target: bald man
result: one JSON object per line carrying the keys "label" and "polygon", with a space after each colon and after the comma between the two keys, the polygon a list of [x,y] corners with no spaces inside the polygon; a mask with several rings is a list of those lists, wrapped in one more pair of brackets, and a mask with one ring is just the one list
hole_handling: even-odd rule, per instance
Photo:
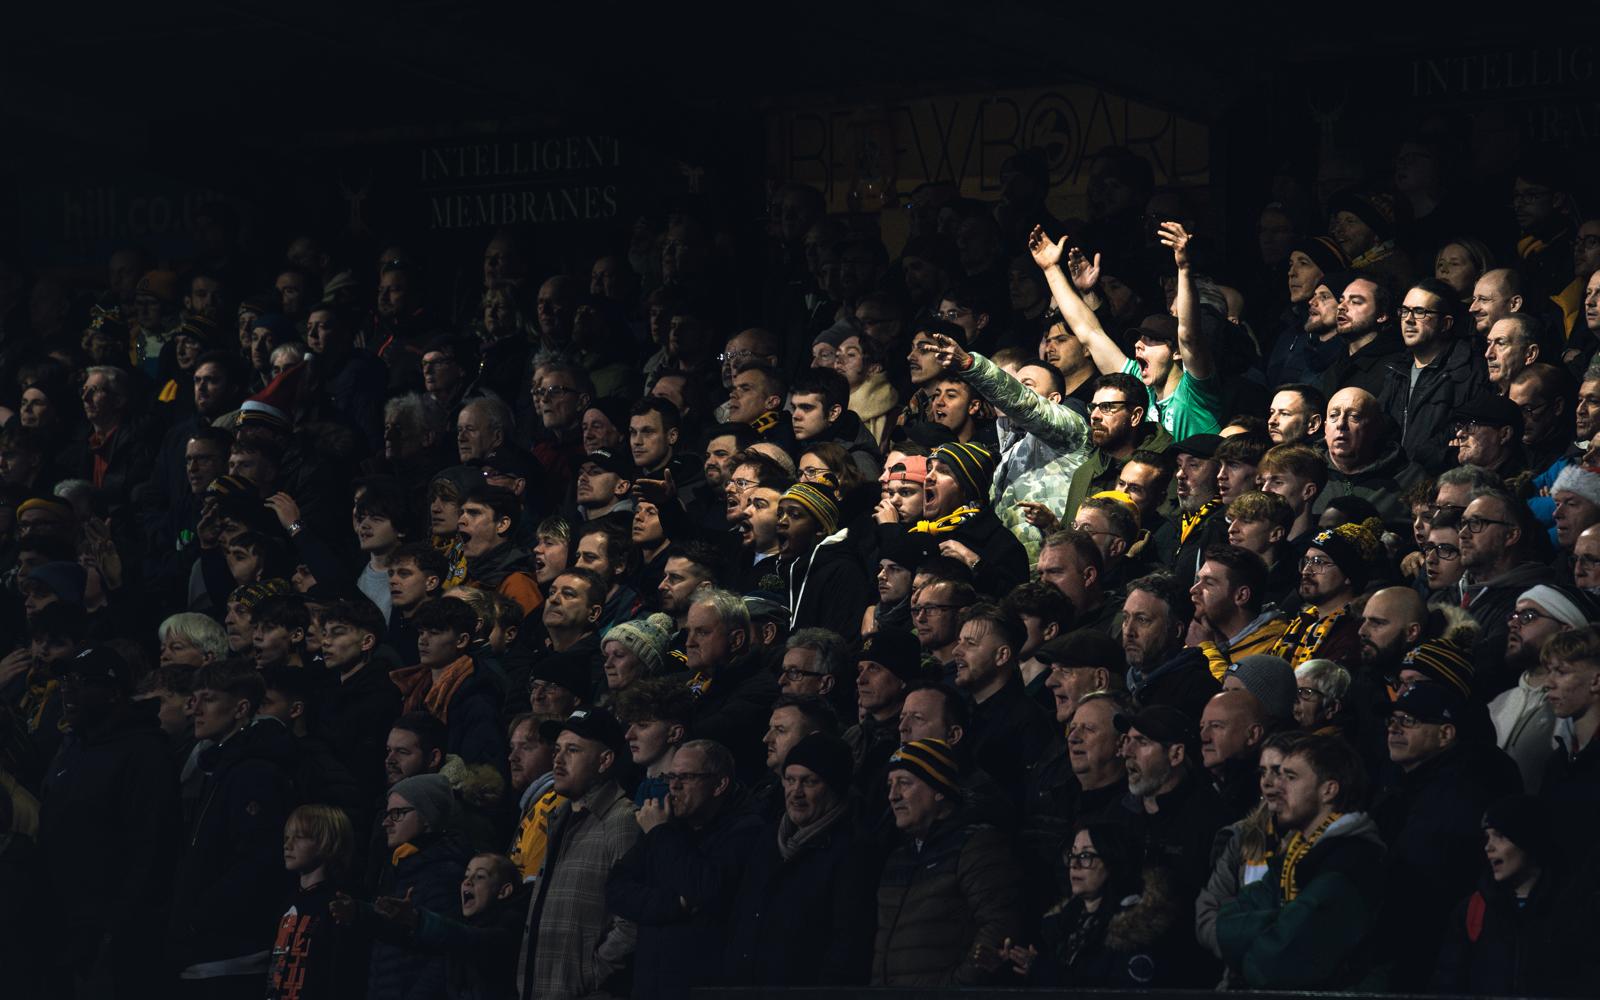
{"label": "bald man", "polygon": [[1359,631],[1362,666],[1382,676],[1394,676],[1404,655],[1421,641],[1427,616],[1427,609],[1422,597],[1412,588],[1395,586],[1380,590],[1369,598],[1363,611]]}
{"label": "bald man", "polygon": [[1521,292],[1519,276],[1509,269],[1500,268],[1488,271],[1475,283],[1468,311],[1473,320],[1475,333],[1480,343],[1485,339],[1495,322],[1522,309],[1524,302]]}
{"label": "bald man", "polygon": [[1388,432],[1387,422],[1375,396],[1363,388],[1347,387],[1336,391],[1329,400],[1324,423],[1324,443],[1329,465],[1328,485],[1319,495],[1313,509],[1319,517],[1331,499],[1354,494],[1373,502],[1386,526],[1404,531],[1409,523],[1409,512],[1399,502],[1400,491],[1423,476],[1422,470],[1411,461]]}
{"label": "bald man", "polygon": [[1259,797],[1259,782],[1256,771],[1260,745],[1266,736],[1266,713],[1261,703],[1255,696],[1244,690],[1227,690],[1214,695],[1207,703],[1201,717],[1200,730],[1201,757],[1214,785],[1235,819],[1240,818],[1254,806]]}
{"label": "bald man", "polygon": [[1595,596],[1600,596],[1600,523],[1589,527],[1579,534],[1573,550],[1573,579],[1576,586]]}

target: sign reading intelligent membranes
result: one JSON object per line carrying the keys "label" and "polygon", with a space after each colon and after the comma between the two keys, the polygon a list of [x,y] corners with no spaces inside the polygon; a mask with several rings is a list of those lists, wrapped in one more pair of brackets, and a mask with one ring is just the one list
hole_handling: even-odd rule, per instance
{"label": "sign reading intelligent membranes", "polygon": [[612,135],[570,135],[566,136],[436,144],[420,148],[418,166],[421,191],[427,199],[429,229],[455,229],[500,226],[595,222],[617,218],[621,179],[628,166],[624,143]]}

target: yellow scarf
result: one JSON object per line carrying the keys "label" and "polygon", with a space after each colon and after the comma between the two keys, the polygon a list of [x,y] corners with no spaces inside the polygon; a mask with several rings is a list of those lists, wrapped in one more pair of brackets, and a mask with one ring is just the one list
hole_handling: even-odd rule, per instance
{"label": "yellow scarf", "polygon": [[953,531],[965,521],[980,512],[979,507],[969,506],[963,506],[951,513],[935,520],[921,520],[907,530],[911,532],[933,534],[941,534]]}
{"label": "yellow scarf", "polygon": [[1200,509],[1192,514],[1185,514],[1180,516],[1180,544],[1185,543],[1193,529],[1213,511],[1220,502],[1220,498],[1214,498],[1205,503]]}
{"label": "yellow scarf", "polygon": [[1326,831],[1342,814],[1336,812],[1331,814],[1308,836],[1304,837],[1297,830],[1290,836],[1284,847],[1284,860],[1280,878],[1280,888],[1283,900],[1287,902],[1294,900],[1299,892],[1295,876],[1297,865],[1320,839]]}

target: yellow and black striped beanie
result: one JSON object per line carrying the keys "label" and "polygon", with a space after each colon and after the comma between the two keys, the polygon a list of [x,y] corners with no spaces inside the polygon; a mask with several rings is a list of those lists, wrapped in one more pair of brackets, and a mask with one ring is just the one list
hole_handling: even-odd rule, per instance
{"label": "yellow and black striped beanie", "polygon": [[1461,647],[1451,640],[1439,639],[1423,642],[1405,654],[1402,663],[1402,669],[1415,671],[1434,681],[1451,686],[1462,695],[1470,697],[1475,673],[1474,665]]}
{"label": "yellow and black striped beanie", "polygon": [[782,499],[792,500],[806,509],[822,526],[824,535],[831,535],[837,530],[840,513],[838,503],[830,490],[805,482],[797,482],[782,495]]}
{"label": "yellow and black striped beanie", "polygon": [[977,503],[987,503],[997,461],[994,454],[980,444],[969,442],[950,442],[935,448],[931,455],[931,460],[942,462],[950,469],[952,475],[962,486],[967,500]]}
{"label": "yellow and black striped beanie", "polygon": [[959,768],[951,747],[942,740],[926,739],[913,741],[902,745],[889,759],[888,771],[903,769],[921,779],[936,790],[952,796],[960,795]]}

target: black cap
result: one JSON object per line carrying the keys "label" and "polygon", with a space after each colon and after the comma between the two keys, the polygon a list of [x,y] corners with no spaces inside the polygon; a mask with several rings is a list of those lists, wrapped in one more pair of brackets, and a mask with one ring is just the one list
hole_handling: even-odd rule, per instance
{"label": "black cap", "polygon": [[482,470],[492,470],[504,476],[529,480],[537,479],[539,466],[528,456],[514,449],[502,448],[490,454],[469,460],[467,465]]}
{"label": "black cap", "polygon": [[602,449],[590,452],[583,457],[578,464],[579,469],[586,464],[593,464],[605,471],[616,474],[630,482],[638,473],[629,454],[618,449]]}
{"label": "black cap", "polygon": [[1466,700],[1456,688],[1448,684],[1433,682],[1421,682],[1413,685],[1391,705],[1391,714],[1404,712],[1424,723],[1440,724],[1447,723],[1459,725],[1464,717],[1467,706]]}
{"label": "black cap", "polygon": [[908,685],[924,678],[921,647],[916,635],[909,632],[887,631],[868,634],[863,638],[857,662],[871,662],[878,663]]}
{"label": "black cap", "polygon": [[535,663],[530,674],[531,679],[556,684],[574,695],[582,702],[588,702],[592,694],[592,669],[590,659],[586,654],[569,652],[555,652]]}
{"label": "black cap", "polygon": [[1126,734],[1135,728],[1145,737],[1164,744],[1178,744],[1191,745],[1198,740],[1198,727],[1183,711],[1171,706],[1159,704],[1148,706],[1132,714],[1118,713],[1114,719],[1114,726],[1119,734]]}
{"label": "black cap", "polygon": [[52,673],[58,677],[76,675],[87,681],[99,681],[124,691],[131,690],[132,686],[131,672],[124,658],[109,647],[96,645],[83,649],[74,656],[53,666]]}
{"label": "black cap", "polygon": [[1178,454],[1184,454],[1204,459],[1212,459],[1215,455],[1216,449],[1224,440],[1220,435],[1207,433],[1192,435],[1172,445],[1172,451]]}
{"label": "black cap", "polygon": [[1146,317],[1130,333],[1130,339],[1136,341],[1141,339],[1159,343],[1165,343],[1176,346],[1178,342],[1177,320],[1169,314],[1153,314]]}
{"label": "black cap", "polygon": [[1108,670],[1120,672],[1126,669],[1123,647],[1099,629],[1081,628],[1067,633],[1040,644],[1033,657],[1043,663],[1072,667],[1104,668]]}
{"label": "black cap", "polygon": [[539,724],[539,734],[542,741],[553,746],[563,732],[570,732],[582,738],[598,742],[610,749],[616,750],[625,744],[624,730],[615,718],[604,709],[585,708],[576,710],[564,720],[547,720]]}
{"label": "black cap", "polygon": [[802,766],[812,771],[827,785],[840,795],[848,794],[854,765],[852,755],[848,745],[838,736],[818,731],[803,737],[789,752],[784,761],[784,768],[791,766]]}
{"label": "black cap", "polygon": [[1450,419],[1454,422],[1469,422],[1496,427],[1508,427],[1514,430],[1513,442],[1520,440],[1523,427],[1522,409],[1505,397],[1490,392],[1475,394],[1452,412]]}

